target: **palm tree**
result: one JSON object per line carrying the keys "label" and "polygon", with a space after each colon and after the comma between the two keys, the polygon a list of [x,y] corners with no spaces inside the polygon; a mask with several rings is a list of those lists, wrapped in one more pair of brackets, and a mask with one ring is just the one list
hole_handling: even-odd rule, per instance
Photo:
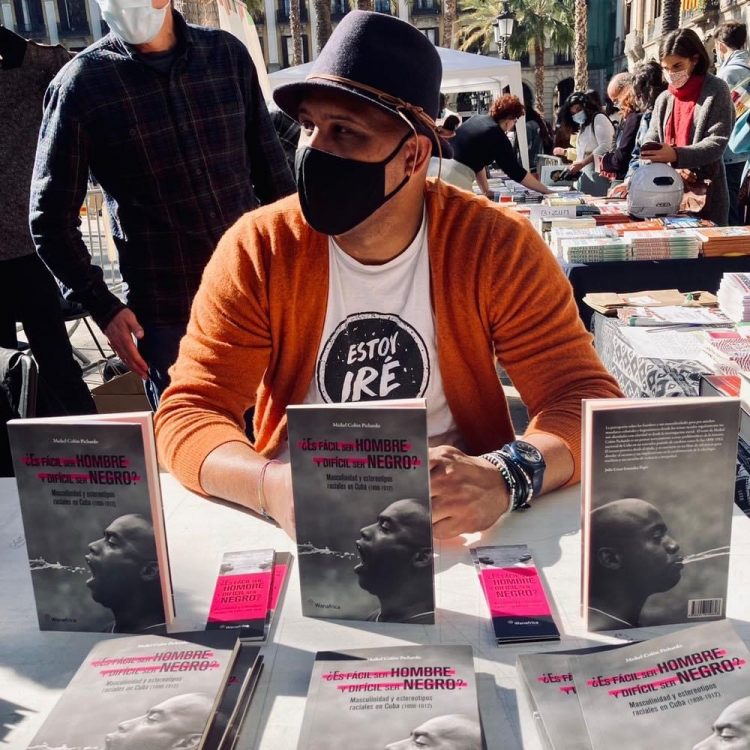
{"label": "palm tree", "polygon": [[680,12],[681,0],[663,0],[661,20],[661,32],[662,36],[678,28],[680,24]]}
{"label": "palm tree", "polygon": [[331,11],[331,4],[330,0],[312,0],[317,21],[315,45],[318,55],[328,40],[332,32]]}
{"label": "palm tree", "polygon": [[574,57],[574,84],[576,89],[580,91],[585,91],[588,87],[588,59],[587,26],[588,21],[587,10],[587,4],[588,0],[575,0],[575,34]]}
{"label": "palm tree", "polygon": [[448,48],[452,48],[456,39],[455,30],[458,13],[457,0],[444,0],[443,38],[443,42],[442,46]]}
{"label": "palm tree", "polygon": [[[535,108],[544,115],[544,51],[548,41],[556,52],[569,50],[573,44],[574,0],[510,0],[509,4],[516,17],[513,34],[509,41],[509,49],[512,57],[518,56],[533,47],[535,58],[535,85],[536,91]],[[489,52],[494,39],[492,26],[503,8],[503,0],[462,0],[462,13],[459,20],[461,45],[463,50]]]}
{"label": "palm tree", "polygon": [[302,46],[302,32],[300,6],[300,0],[289,0],[289,18],[290,32],[292,43],[292,55],[291,66],[301,65],[303,61]]}
{"label": "palm tree", "polygon": [[219,28],[218,5],[216,0],[174,0],[174,8],[183,15],[186,21],[197,25],[215,28]]}

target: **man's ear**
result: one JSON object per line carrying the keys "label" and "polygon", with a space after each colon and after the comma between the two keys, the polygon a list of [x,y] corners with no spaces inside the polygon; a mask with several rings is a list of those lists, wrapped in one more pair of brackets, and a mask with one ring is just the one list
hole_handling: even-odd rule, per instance
{"label": "man's ear", "polygon": [[619,570],[622,565],[622,557],[620,551],[613,547],[599,547],[596,552],[596,560],[600,566],[609,570]]}
{"label": "man's ear", "polygon": [[159,567],[158,562],[154,560],[145,562],[141,565],[140,574],[141,579],[145,582],[157,581],[159,577]]}
{"label": "man's ear", "polygon": [[415,552],[412,556],[412,566],[416,568],[425,568],[432,565],[433,552],[430,547],[422,547]]}
{"label": "man's ear", "polygon": [[416,137],[410,138],[405,145],[405,171],[409,174],[418,172],[423,166],[430,159],[432,151],[432,144],[430,139],[426,136],[418,133]]}

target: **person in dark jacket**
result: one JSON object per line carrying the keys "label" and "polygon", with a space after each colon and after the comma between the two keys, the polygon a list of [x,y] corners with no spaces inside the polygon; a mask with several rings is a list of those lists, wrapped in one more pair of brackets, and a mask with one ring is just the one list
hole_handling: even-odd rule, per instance
{"label": "person in dark jacket", "polygon": [[632,76],[628,73],[617,73],[611,80],[607,89],[607,93],[612,102],[619,108],[622,117],[616,131],[615,148],[602,156],[600,173],[614,180],[623,180],[626,175],[639,128],[641,118],[641,114],[638,110],[634,94]]}

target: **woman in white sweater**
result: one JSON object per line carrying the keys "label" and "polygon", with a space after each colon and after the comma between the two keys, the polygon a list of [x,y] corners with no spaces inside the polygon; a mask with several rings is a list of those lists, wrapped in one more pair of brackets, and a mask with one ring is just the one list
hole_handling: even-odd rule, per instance
{"label": "woman in white sweater", "polygon": [[[561,122],[577,132],[577,137],[574,161],[570,168],[573,172],[580,173],[577,188],[583,192],[595,196],[605,196],[610,185],[609,179],[600,176],[594,167],[594,151],[599,148],[599,153],[605,153],[613,149],[615,135],[614,126],[606,115],[582,92],[573,92],[564,103],[560,116]],[[566,155],[565,149],[557,148],[553,151],[557,155]]]}

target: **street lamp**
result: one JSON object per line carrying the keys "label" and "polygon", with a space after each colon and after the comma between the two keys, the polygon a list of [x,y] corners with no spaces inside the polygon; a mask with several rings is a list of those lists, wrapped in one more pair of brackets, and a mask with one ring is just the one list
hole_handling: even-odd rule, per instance
{"label": "street lamp", "polygon": [[500,58],[507,59],[508,53],[508,42],[512,34],[515,20],[515,16],[513,12],[509,7],[509,0],[503,0],[503,10],[497,17],[493,25],[494,40],[497,46]]}

